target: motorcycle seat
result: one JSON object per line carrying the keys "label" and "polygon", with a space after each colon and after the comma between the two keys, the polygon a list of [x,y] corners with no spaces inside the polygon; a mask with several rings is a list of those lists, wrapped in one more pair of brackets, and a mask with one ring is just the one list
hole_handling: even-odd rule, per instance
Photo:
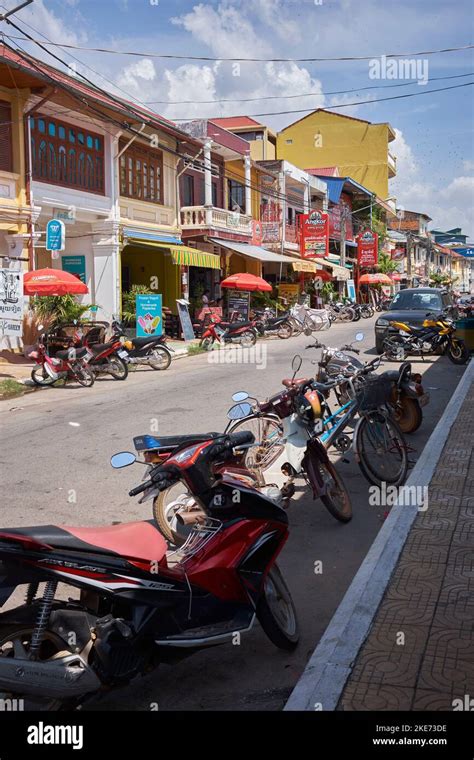
{"label": "motorcycle seat", "polygon": [[[60,359],[64,360],[71,359],[75,358],[80,359],[84,357],[88,350],[85,346],[77,349],[67,349],[56,352],[55,356]],[[73,355],[72,350],[76,351]]]}
{"label": "motorcycle seat", "polygon": [[288,388],[293,388],[302,387],[312,381],[308,378],[287,378],[282,380],[283,385]]}
{"label": "motorcycle seat", "polygon": [[149,435],[135,437],[133,440],[136,451],[164,450],[172,450],[187,443],[191,444],[203,442],[222,436],[222,433],[212,432],[200,434],[192,434],[169,436],[162,436],[156,437]]}
{"label": "motorcycle seat", "polygon": [[[151,561],[159,561],[166,555],[167,547],[166,541],[152,520],[127,523],[116,525],[92,527],[80,527],[58,526],[51,525],[9,529],[9,536],[18,535],[20,542],[23,537],[30,542],[35,541],[52,549],[59,549],[78,552],[107,554],[108,555],[138,558]],[[87,575],[86,570],[80,573]]]}
{"label": "motorcycle seat", "polygon": [[100,344],[96,344],[89,346],[89,350],[95,355],[97,355],[110,348],[118,341],[115,339],[106,343]]}
{"label": "motorcycle seat", "polygon": [[249,321],[244,321],[246,322],[237,322],[229,323],[226,327],[227,330],[232,330],[239,329],[248,326],[253,326],[253,322]]}
{"label": "motorcycle seat", "polygon": [[134,347],[141,348],[148,344],[152,344],[156,343],[157,344],[163,342],[163,338],[160,336],[152,336],[148,337],[138,337],[130,339]]}

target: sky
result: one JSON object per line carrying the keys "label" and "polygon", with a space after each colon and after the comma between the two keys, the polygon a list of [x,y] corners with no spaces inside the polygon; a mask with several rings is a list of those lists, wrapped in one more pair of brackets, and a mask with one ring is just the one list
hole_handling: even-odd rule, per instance
{"label": "sky", "polygon": [[[245,114],[268,114],[255,118],[278,130],[318,107],[343,106],[335,111],[373,122],[390,122],[397,135],[389,150],[397,157],[397,176],[390,183],[390,195],[397,198],[397,206],[426,213],[433,218],[431,228],[460,228],[474,239],[474,86],[427,94],[430,90],[474,82],[474,50],[406,57],[418,71],[384,66],[382,56],[466,46],[474,43],[474,5],[471,0],[396,0],[214,0],[196,3],[191,0],[35,0],[33,5],[18,12],[14,21],[35,38],[84,46],[139,52],[134,56],[48,48],[102,88],[141,103],[168,118],[175,120]],[[60,68],[60,64],[32,43],[17,40],[13,43]],[[370,60],[348,61],[296,62],[296,58],[347,57],[368,56]],[[376,102],[380,98],[389,97],[416,92],[416,97]],[[0,6],[9,9],[19,5],[20,0],[0,0]],[[0,31],[19,36],[18,32],[2,21]],[[153,58],[149,55],[184,56],[178,59]],[[262,58],[262,62],[244,62],[240,58]],[[271,58],[291,58],[290,62],[270,62]],[[360,101],[370,101],[360,105],[348,105]],[[201,57],[192,61],[185,56]]]}

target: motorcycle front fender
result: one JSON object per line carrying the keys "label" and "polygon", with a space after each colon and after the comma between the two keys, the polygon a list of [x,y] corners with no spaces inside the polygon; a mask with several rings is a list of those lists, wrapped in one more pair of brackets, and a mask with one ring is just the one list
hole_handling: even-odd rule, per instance
{"label": "motorcycle front fender", "polygon": [[327,452],[321,443],[318,438],[314,438],[309,441],[303,461],[303,467],[313,492],[313,497],[316,499],[325,494],[326,488],[324,481],[317,465],[318,461],[326,465],[329,460]]}

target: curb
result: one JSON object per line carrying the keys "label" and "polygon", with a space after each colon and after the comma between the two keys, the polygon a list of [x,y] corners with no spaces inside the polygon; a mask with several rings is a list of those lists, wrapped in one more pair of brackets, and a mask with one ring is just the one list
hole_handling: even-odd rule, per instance
{"label": "curb", "polygon": [[[367,636],[413,522],[418,512],[418,506],[405,506],[396,502],[374,541],[356,575],[309,660],[304,671],[284,707],[284,711],[313,711],[318,708],[327,711],[335,710],[361,647]],[[474,361],[470,361],[452,397],[425,446],[423,451],[405,485],[410,486],[425,486],[430,482],[453,424],[474,378]]]}

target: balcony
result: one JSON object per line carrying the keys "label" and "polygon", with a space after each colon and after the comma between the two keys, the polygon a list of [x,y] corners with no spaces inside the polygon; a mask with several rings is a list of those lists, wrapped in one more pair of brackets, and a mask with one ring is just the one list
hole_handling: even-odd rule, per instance
{"label": "balcony", "polygon": [[397,160],[395,156],[393,156],[389,150],[387,156],[387,161],[389,173],[389,178],[391,178],[395,176],[397,172]]}
{"label": "balcony", "polygon": [[251,236],[252,232],[252,217],[241,213],[213,207],[197,206],[181,207],[181,227],[185,230],[194,230],[198,231],[208,229],[238,233]]}

